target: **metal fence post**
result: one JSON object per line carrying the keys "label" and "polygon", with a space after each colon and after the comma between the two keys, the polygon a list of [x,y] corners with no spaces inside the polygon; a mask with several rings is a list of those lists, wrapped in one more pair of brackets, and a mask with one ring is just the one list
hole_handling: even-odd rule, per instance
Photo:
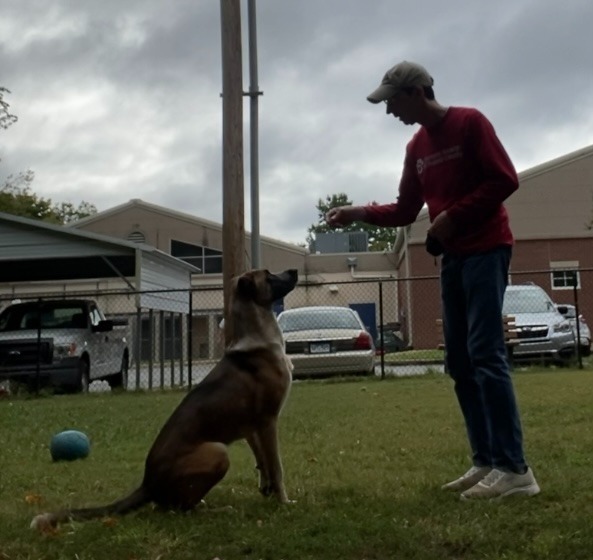
{"label": "metal fence post", "polygon": [[40,388],[41,361],[41,322],[42,314],[41,312],[42,300],[43,299],[39,298],[37,304],[37,335],[36,364],[35,387],[35,395],[39,396]]}
{"label": "metal fence post", "polygon": [[190,288],[189,293],[189,307],[188,311],[187,334],[187,345],[188,367],[188,390],[191,390],[192,386],[192,373],[193,351],[193,319],[192,315],[193,301],[193,292]]}
{"label": "metal fence post", "polygon": [[380,281],[378,285],[379,289],[379,308],[380,330],[380,338],[381,350],[380,357],[381,379],[383,380],[385,377],[385,366],[384,347],[385,349],[384,340],[384,325],[383,302],[383,282]]}
{"label": "metal fence post", "polygon": [[136,390],[140,390],[141,363],[141,332],[142,312],[140,307],[137,307],[136,314],[136,326],[135,347],[136,371]]}
{"label": "metal fence post", "polygon": [[149,312],[148,323],[148,364],[148,376],[149,374],[148,385],[149,389],[152,390],[153,386],[153,365],[154,343],[154,310],[150,308]]}
{"label": "metal fence post", "polygon": [[170,312],[169,316],[170,326],[170,353],[171,351],[170,360],[170,387],[173,388],[175,384],[175,364],[176,342],[176,331],[175,327],[176,325],[175,316],[175,312]]}
{"label": "metal fence post", "polygon": [[183,347],[184,339],[183,335],[184,331],[184,315],[181,311],[179,314],[179,323],[180,327],[179,332],[180,345],[179,368],[179,384],[181,388],[184,383],[184,356]]}
{"label": "metal fence post", "polygon": [[164,378],[165,374],[164,369],[165,342],[165,328],[164,311],[160,310],[159,313],[159,321],[160,325],[159,338],[159,349],[160,371],[160,388],[163,389],[164,387]]}
{"label": "metal fence post", "polygon": [[576,332],[577,336],[576,341],[576,352],[579,369],[583,369],[583,364],[581,352],[581,344],[580,346],[581,337],[579,315],[578,293],[577,286],[577,275],[578,271],[574,271],[573,278],[572,276],[573,284],[573,294],[575,309],[575,314]]}

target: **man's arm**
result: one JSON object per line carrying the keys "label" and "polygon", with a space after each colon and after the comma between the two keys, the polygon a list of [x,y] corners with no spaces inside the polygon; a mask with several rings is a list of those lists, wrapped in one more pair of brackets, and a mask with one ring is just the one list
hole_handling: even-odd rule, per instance
{"label": "man's arm", "polygon": [[348,206],[331,209],[326,216],[327,223],[333,227],[345,227],[355,221],[362,221],[374,225],[384,227],[395,227],[408,225],[414,222],[424,203],[421,190],[415,169],[406,158],[399,188],[399,195],[396,202],[387,204],[371,204],[364,206]]}
{"label": "man's arm", "polygon": [[482,180],[472,192],[447,209],[447,214],[451,221],[455,223],[457,227],[465,228],[482,223],[496,213],[501,204],[518,188],[518,178],[513,165],[506,151],[499,140],[491,123],[481,113],[476,112],[469,124],[469,144],[474,151],[474,156],[481,169]]}
{"label": "man's arm", "polygon": [[365,222],[375,225],[386,227],[396,227],[408,225],[415,221],[424,203],[421,187],[419,183],[415,165],[406,154],[406,157],[399,187],[399,194],[396,202],[382,205],[369,205],[365,206],[366,215]]}

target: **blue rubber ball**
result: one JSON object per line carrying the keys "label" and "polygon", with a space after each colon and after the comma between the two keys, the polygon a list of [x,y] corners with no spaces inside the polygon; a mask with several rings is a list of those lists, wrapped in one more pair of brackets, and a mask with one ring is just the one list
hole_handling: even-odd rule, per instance
{"label": "blue rubber ball", "polygon": [[53,436],[50,443],[50,451],[53,461],[71,461],[84,458],[88,456],[90,452],[90,441],[85,433],[75,430],[65,430]]}

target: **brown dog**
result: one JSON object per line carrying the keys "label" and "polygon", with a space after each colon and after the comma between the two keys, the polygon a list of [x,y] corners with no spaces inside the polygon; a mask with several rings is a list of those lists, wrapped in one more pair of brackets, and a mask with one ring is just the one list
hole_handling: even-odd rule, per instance
{"label": "brown dog", "polygon": [[296,269],[275,275],[263,270],[254,270],[234,279],[230,308],[231,341],[222,359],[204,379],[186,395],[161,430],[147,456],[143,482],[131,494],[107,506],[81,509],[69,509],[35,516],[30,527],[43,531],[49,530],[68,520],[81,520],[127,513],[151,502],[163,508],[186,510],[192,509],[225,475],[229,467],[227,445],[236,440],[245,438],[253,451],[260,474],[259,490],[264,495],[276,495],[280,502],[287,503],[277,437],[277,420],[291,384],[291,364],[284,352],[283,338],[272,311],[272,303],[290,292],[295,286],[298,278]]}

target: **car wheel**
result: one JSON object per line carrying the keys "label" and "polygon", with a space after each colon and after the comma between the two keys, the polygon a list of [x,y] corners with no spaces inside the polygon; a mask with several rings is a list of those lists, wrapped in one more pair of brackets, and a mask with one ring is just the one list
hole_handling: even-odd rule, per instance
{"label": "car wheel", "polygon": [[90,370],[88,361],[84,358],[81,358],[78,363],[78,370],[77,377],[73,384],[66,385],[62,387],[62,390],[67,393],[86,393],[89,391],[90,381]]}
{"label": "car wheel", "polygon": [[36,391],[35,381],[29,381],[25,382],[14,380],[10,380],[7,387],[9,394],[13,395],[26,394],[34,394]]}
{"label": "car wheel", "polygon": [[121,368],[118,373],[108,378],[107,380],[112,390],[113,389],[127,389],[128,383],[129,363],[127,353],[122,358]]}

